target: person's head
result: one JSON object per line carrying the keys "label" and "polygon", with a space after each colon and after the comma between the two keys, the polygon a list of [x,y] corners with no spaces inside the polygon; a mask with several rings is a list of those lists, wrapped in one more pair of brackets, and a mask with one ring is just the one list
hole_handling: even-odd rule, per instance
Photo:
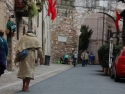
{"label": "person's head", "polygon": [[0,35],[2,38],[4,34],[4,30],[0,29]]}
{"label": "person's head", "polygon": [[86,52],[86,50],[83,51]]}

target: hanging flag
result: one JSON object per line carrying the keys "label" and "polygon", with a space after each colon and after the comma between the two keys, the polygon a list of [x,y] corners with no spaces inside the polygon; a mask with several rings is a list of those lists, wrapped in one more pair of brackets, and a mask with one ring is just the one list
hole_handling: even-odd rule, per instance
{"label": "hanging flag", "polygon": [[117,32],[119,28],[119,23],[118,23],[121,18],[120,14],[116,11],[116,19],[115,24]]}
{"label": "hanging flag", "polygon": [[48,15],[49,17],[52,12],[52,0],[48,0]]}
{"label": "hanging flag", "polygon": [[51,20],[54,20],[56,17],[56,7],[55,9],[57,2],[55,1],[52,5],[52,13]]}

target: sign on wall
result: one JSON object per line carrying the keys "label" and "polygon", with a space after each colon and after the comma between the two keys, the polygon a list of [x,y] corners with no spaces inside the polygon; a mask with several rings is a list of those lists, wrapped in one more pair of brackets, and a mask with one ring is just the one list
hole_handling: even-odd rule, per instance
{"label": "sign on wall", "polygon": [[67,37],[65,36],[58,36],[58,41],[61,42],[66,42],[67,41]]}

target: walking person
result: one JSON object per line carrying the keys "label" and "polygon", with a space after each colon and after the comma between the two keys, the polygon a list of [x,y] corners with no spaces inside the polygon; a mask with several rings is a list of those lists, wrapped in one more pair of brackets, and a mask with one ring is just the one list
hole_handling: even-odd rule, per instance
{"label": "walking person", "polygon": [[76,65],[76,64],[78,56],[78,52],[76,50],[73,54],[73,63],[75,67]]}
{"label": "walking person", "polygon": [[65,64],[68,64],[69,59],[69,55],[67,54],[65,54],[64,58]]}
{"label": "walking person", "polygon": [[89,59],[90,55],[88,50],[87,52],[87,56],[88,54],[87,59],[86,65],[88,66],[89,64]]}
{"label": "walking person", "polygon": [[[19,70],[17,76],[18,78],[22,79],[23,83],[22,90],[28,92],[29,90],[29,86],[30,80],[34,80],[34,76],[35,60],[35,54],[36,56],[35,51],[36,49],[38,53],[38,57],[40,58],[40,66],[42,63],[43,57],[41,45],[40,44],[37,37],[36,36],[33,31],[27,31],[27,32],[21,39],[17,45],[15,49],[16,49],[16,54],[15,63],[19,62]],[[22,52],[23,50],[27,49],[28,49],[28,54],[25,58],[21,60],[20,58],[19,60],[18,52]]]}
{"label": "walking person", "polygon": [[90,62],[92,66],[95,56],[94,53],[91,51],[90,56]]}
{"label": "walking person", "polygon": [[86,50],[83,50],[85,51],[81,54],[82,64],[82,68],[84,65],[84,68],[87,64],[88,55]]}
{"label": "walking person", "polygon": [[3,30],[0,30],[0,77],[3,73],[4,75],[4,71],[6,68],[6,60],[8,53],[8,45],[7,41],[3,38],[4,32]]}

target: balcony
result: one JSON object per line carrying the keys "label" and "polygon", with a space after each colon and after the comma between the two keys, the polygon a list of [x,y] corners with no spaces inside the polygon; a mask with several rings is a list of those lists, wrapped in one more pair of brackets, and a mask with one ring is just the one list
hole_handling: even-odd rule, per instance
{"label": "balcony", "polygon": [[15,9],[16,13],[20,15],[21,16],[28,17],[28,10],[30,10],[30,0],[22,1],[24,0],[15,0]]}
{"label": "balcony", "polygon": [[16,14],[20,16],[27,17],[31,18],[37,15],[39,11],[40,13],[42,9],[42,4],[43,6],[42,2],[37,2],[36,4],[30,0],[15,0],[15,10]]}

